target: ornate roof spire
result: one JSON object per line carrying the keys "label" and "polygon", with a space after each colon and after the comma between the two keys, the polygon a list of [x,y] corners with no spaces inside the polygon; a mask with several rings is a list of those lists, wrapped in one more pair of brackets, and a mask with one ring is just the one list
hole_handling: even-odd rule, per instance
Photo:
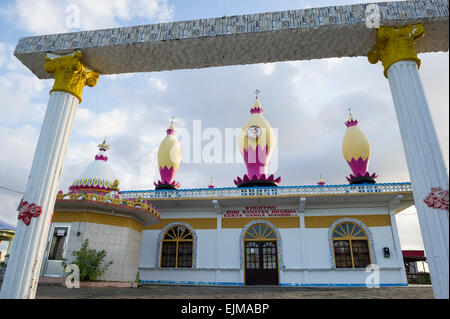
{"label": "ornate roof spire", "polygon": [[171,122],[167,131],[166,131],[168,135],[171,134],[175,135],[174,134],[176,133],[175,128],[173,122],[174,122],[174,118],[172,115],[171,120]]}
{"label": "ornate roof spire", "polygon": [[181,148],[179,144],[178,140],[175,134],[176,132],[173,123],[174,118],[172,116],[172,120],[168,130],[166,136],[161,143],[158,152],[158,162],[161,179],[158,183],[154,183],[156,189],[174,189],[179,188],[180,185],[174,181],[175,175],[179,167],[181,160]]}
{"label": "ornate roof spire", "polygon": [[107,144],[106,143],[106,136],[103,141],[103,143],[99,144],[98,147],[100,150],[104,150],[105,151],[109,149],[109,145]]}
{"label": "ornate roof spire", "polygon": [[349,108],[349,119],[345,124],[347,128],[342,145],[343,156],[352,170],[352,174],[347,178],[350,184],[375,183],[376,174],[374,173],[371,175],[367,172],[371,151],[369,142],[366,136],[357,125],[358,121],[354,119]]}
{"label": "ornate roof spire", "polygon": [[107,162],[108,158],[105,154],[109,147],[109,146],[104,138],[103,143],[98,144],[99,151],[95,158],[95,160],[91,163],[85,169],[72,184],[69,188],[70,192],[86,193],[91,192],[104,194],[114,190],[118,191],[119,181],[115,178],[115,174]]}
{"label": "ornate roof spire", "polygon": [[95,157],[95,160],[102,160],[106,162],[108,159],[108,158],[105,154],[106,151],[109,150],[109,146],[110,145],[106,144],[106,136],[103,141],[103,143],[98,144],[99,152]]}
{"label": "ornate roof spire", "polygon": [[260,90],[256,89],[254,93],[255,93],[256,97],[252,107],[250,110],[251,115],[252,114],[259,113],[263,113],[264,111],[261,107],[260,103],[258,99],[258,95],[260,92]]}
{"label": "ornate roof spire", "polygon": [[[247,168],[247,174],[242,178],[238,177],[234,182],[238,187],[257,186],[278,186],[281,181],[281,177],[275,178],[273,175],[267,176],[267,170],[270,158],[275,145],[275,135],[268,121],[264,118],[262,109],[257,96],[251,111],[251,116],[242,127],[241,131],[238,137],[238,143],[240,151],[244,159],[245,164]],[[255,90],[255,94],[259,95],[259,90]]]}
{"label": "ornate roof spire", "polygon": [[352,126],[356,126],[358,123],[358,121],[353,119],[352,113],[351,112],[351,108],[348,108],[349,113],[349,117],[347,122],[345,122],[345,124],[347,127],[348,128]]}
{"label": "ornate roof spire", "polygon": [[213,189],[211,188],[215,188],[214,184],[213,183],[213,177],[211,177],[210,185],[208,185],[208,188]]}
{"label": "ornate roof spire", "polygon": [[323,181],[322,177],[322,173],[320,173],[320,178],[318,183],[316,183],[320,186],[321,186],[325,185],[325,181]]}

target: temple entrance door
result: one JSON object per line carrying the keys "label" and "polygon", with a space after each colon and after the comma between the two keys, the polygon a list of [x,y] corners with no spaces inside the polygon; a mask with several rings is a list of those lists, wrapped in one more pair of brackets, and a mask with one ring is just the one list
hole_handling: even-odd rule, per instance
{"label": "temple entrance door", "polygon": [[63,259],[65,254],[67,239],[69,231],[69,226],[57,226],[53,225],[51,229],[50,236],[47,244],[47,248],[45,252],[44,267],[42,273],[45,276],[60,277],[64,276],[62,264]]}
{"label": "temple entrance door", "polygon": [[258,242],[254,241],[245,242],[245,285],[279,285],[278,272],[277,247],[275,241]]}
{"label": "temple entrance door", "polygon": [[273,229],[266,225],[262,224],[256,224],[247,231],[244,237],[244,278],[246,285],[279,285],[278,253],[277,246],[277,238]]}

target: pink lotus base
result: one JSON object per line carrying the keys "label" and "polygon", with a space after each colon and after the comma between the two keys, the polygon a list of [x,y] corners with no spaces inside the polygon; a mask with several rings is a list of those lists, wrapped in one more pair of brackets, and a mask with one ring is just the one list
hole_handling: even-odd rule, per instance
{"label": "pink lotus base", "polygon": [[367,172],[368,164],[368,160],[370,159],[366,158],[364,161],[360,156],[356,161],[353,157],[351,160],[352,161],[347,161],[348,164],[352,170],[354,176],[364,176]]}
{"label": "pink lotus base", "polygon": [[243,178],[237,177],[237,179],[233,182],[239,187],[260,186],[278,186],[281,181],[281,177],[279,177],[275,179],[273,174],[267,177],[266,176],[265,174],[261,174],[259,177],[256,175],[252,175],[254,176],[250,179],[246,173]]}
{"label": "pink lotus base", "polygon": [[174,181],[170,182],[166,181],[168,180],[164,180],[162,181],[158,181],[158,183],[154,182],[155,188],[155,189],[159,190],[160,189],[178,189],[181,185],[177,182]]}
{"label": "pink lotus base", "polygon": [[95,160],[102,160],[106,162],[108,159],[108,157],[103,155],[96,155],[95,158]]}
{"label": "pink lotus base", "polygon": [[349,183],[351,184],[374,183],[375,183],[375,178],[379,177],[375,174],[376,173],[370,174],[367,172],[368,164],[369,159],[367,157],[364,161],[361,156],[357,160],[353,158],[352,157],[351,161],[347,161],[348,164],[352,170],[353,175],[351,173],[349,177],[346,177]]}
{"label": "pink lotus base", "polygon": [[358,174],[355,176],[352,174],[351,173],[349,177],[346,177],[349,183],[352,184],[372,183],[375,183],[375,178],[377,178],[379,176],[374,173],[370,175],[367,171],[364,175]]}
{"label": "pink lotus base", "polygon": [[180,187],[180,184],[174,181],[175,174],[176,172],[173,167],[168,168],[165,166],[159,168],[161,177],[161,180],[157,182],[159,183],[154,182],[155,188],[156,189],[176,189]]}

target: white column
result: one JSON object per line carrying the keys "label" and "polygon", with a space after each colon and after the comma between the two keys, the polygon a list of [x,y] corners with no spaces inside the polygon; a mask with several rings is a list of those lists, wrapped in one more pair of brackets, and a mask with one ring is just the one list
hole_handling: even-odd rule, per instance
{"label": "white column", "polygon": [[216,269],[217,267],[216,274],[216,283],[221,282],[223,281],[222,270],[221,271],[222,265],[221,260],[222,250],[223,248],[221,244],[222,242],[222,215],[220,210],[216,211],[217,216],[217,220],[216,239]]}
{"label": "white column", "polygon": [[438,142],[421,82],[419,76],[416,61],[399,61],[389,67],[387,74],[392,94],[402,139],[412,185],[413,193],[427,258],[429,266],[431,279],[435,298],[449,298],[449,212],[444,210],[431,208],[424,203],[424,199],[430,192],[432,187],[441,187],[448,191],[448,176],[443,158]]}
{"label": "white column", "polygon": [[219,201],[217,200],[212,200],[212,203],[214,207],[216,214],[217,221],[216,224],[216,236],[215,259],[215,265],[216,269],[215,274],[215,279],[216,283],[218,282],[222,282],[223,280],[221,267],[222,263],[221,264],[222,250],[222,213]]}
{"label": "white column", "polygon": [[[305,215],[306,197],[301,197],[299,203],[299,213],[300,223],[299,234],[300,242],[299,246],[301,250],[300,255],[301,260],[300,263],[300,268],[304,268],[302,269],[308,268],[307,251],[306,233],[305,222]],[[309,284],[309,275],[307,270],[303,270],[303,284]]]}
{"label": "white column", "polygon": [[394,246],[394,250],[393,252],[395,257],[398,261],[398,265],[402,267],[400,271],[400,282],[405,283],[406,285],[407,281],[406,272],[404,265],[403,256],[398,231],[395,215],[394,209],[389,208],[389,213],[391,225],[391,229],[393,237]]}
{"label": "white column", "polygon": [[61,173],[75,114],[79,101],[74,95],[64,92],[55,91],[51,93],[36,149],[25,193],[24,200],[42,207],[42,212],[40,216],[33,218],[28,226],[19,220],[0,295],[1,298],[34,298],[36,292],[42,260],[55,203]]}

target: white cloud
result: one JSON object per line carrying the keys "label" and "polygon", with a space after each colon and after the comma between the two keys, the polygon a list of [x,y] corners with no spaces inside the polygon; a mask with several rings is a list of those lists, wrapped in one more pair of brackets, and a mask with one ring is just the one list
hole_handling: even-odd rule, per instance
{"label": "white cloud", "polygon": [[[7,128],[0,125],[0,149],[2,150],[0,153],[0,185],[21,192],[25,192],[26,185],[29,172],[34,154],[35,146],[37,142],[38,134],[36,129],[29,125],[23,125],[16,129]],[[0,218],[11,225],[16,225],[17,219],[17,207],[23,195],[1,189],[0,193]]]}
{"label": "white cloud", "polygon": [[153,87],[160,91],[166,91],[168,85],[166,81],[161,79],[157,79],[157,78],[152,77],[150,78],[149,79],[149,84]]}
{"label": "white cloud", "polygon": [[16,0],[7,7],[2,16],[9,18],[16,27],[34,34],[47,34],[60,33],[79,30],[86,30],[115,27],[121,26],[135,18],[139,18],[149,23],[170,21],[174,14],[174,6],[168,5],[167,0],[77,0],[64,2],[57,0],[42,0],[38,1],[30,0]]}
{"label": "white cloud", "polygon": [[49,88],[49,81],[43,81],[38,79],[25,68],[13,55],[14,48],[11,44],[0,42],[0,124],[15,124],[25,122],[41,123],[44,115],[46,104],[44,91]]}
{"label": "white cloud", "polygon": [[74,129],[76,128],[77,133],[82,136],[86,136],[98,138],[116,136],[124,133],[129,123],[128,114],[124,110],[114,109],[113,110],[101,113],[96,113],[88,109],[79,107],[74,124]]}
{"label": "white cloud", "polygon": [[6,57],[8,49],[7,48],[7,44],[5,43],[1,43],[0,41],[0,66],[1,68],[3,64],[6,60]]}
{"label": "white cloud", "polygon": [[411,206],[411,207],[398,214],[395,216],[402,250],[423,250],[424,248],[423,242],[421,234],[420,227],[418,220],[417,211],[415,206]]}
{"label": "white cloud", "polygon": [[273,72],[275,68],[276,63],[266,63],[264,64],[260,64],[261,72],[266,75],[271,75]]}

